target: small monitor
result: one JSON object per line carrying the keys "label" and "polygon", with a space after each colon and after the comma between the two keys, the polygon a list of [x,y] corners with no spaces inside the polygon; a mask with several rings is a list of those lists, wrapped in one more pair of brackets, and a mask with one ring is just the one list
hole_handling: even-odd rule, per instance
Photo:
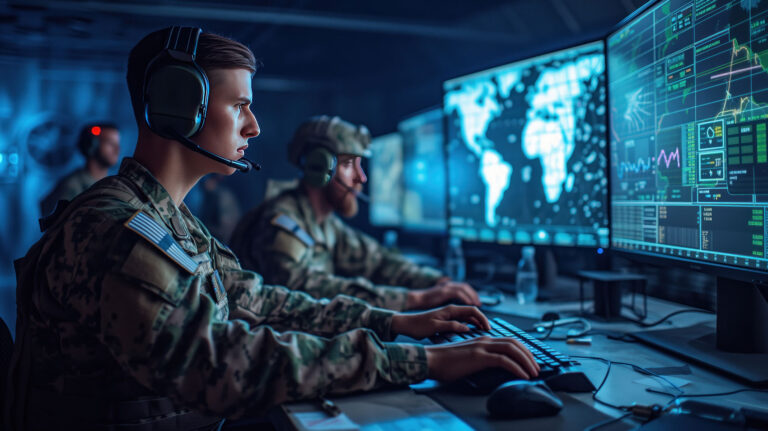
{"label": "small monitor", "polygon": [[371,225],[385,227],[400,227],[402,220],[403,174],[403,141],[399,133],[392,133],[373,138],[370,145],[371,155],[369,161],[369,176],[368,180],[370,196],[369,218]]}
{"label": "small monitor", "polygon": [[597,41],[450,80],[444,83],[444,112],[447,124],[448,227],[451,234],[465,239],[509,243],[597,247],[606,247],[609,241],[608,214],[608,187],[606,151],[606,101],[604,43]]}
{"label": "small monitor", "polygon": [[428,232],[444,232],[446,223],[445,194],[445,172],[443,128],[443,111],[438,108],[408,118],[399,123],[398,128],[403,140],[403,182],[402,225],[403,229]]}

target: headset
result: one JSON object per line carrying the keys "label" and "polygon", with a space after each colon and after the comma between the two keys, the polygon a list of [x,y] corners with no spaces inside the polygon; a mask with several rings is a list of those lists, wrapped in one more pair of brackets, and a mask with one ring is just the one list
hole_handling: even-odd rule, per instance
{"label": "headset", "polygon": [[168,29],[168,36],[162,50],[148,64],[144,75],[143,94],[144,116],[147,126],[155,133],[167,139],[176,140],[188,148],[213,160],[246,173],[253,169],[260,170],[261,166],[243,157],[241,160],[229,160],[204,149],[189,139],[201,130],[205,122],[208,104],[210,85],[204,70],[196,63],[195,59],[201,28],[175,26]]}
{"label": "headset", "polygon": [[301,157],[299,162],[303,172],[303,177],[308,185],[321,188],[327,186],[335,176],[335,173],[338,161],[336,154],[327,148],[320,146],[314,146]]}
{"label": "headset", "polygon": [[370,202],[369,196],[362,192],[357,190],[341,181],[335,174],[338,161],[336,154],[327,148],[320,146],[315,146],[300,157],[299,163],[303,173],[303,178],[308,185],[321,188],[327,186],[331,181],[335,181],[349,192],[365,202]]}

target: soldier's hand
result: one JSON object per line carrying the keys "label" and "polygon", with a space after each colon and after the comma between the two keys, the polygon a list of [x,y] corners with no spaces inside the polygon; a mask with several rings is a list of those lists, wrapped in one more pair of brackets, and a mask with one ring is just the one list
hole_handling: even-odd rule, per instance
{"label": "soldier's hand", "polygon": [[528,379],[538,376],[540,368],[529,350],[516,340],[509,338],[500,338],[482,337],[457,343],[432,346],[426,346],[427,360],[430,378],[442,381],[452,381],[487,368],[502,368],[523,379]]}
{"label": "soldier's hand", "polygon": [[469,284],[461,282],[457,282],[444,278],[439,280],[435,286],[427,289],[409,291],[407,295],[406,309],[427,309],[453,302],[469,305],[480,306],[481,304],[478,294]]}
{"label": "soldier's hand", "polygon": [[471,323],[477,327],[486,330],[491,329],[488,320],[484,314],[474,307],[466,306],[450,305],[433,310],[417,313],[399,313],[392,318],[391,331],[396,334],[402,334],[418,339],[426,338],[440,332],[466,332],[470,330],[466,324],[461,322]]}

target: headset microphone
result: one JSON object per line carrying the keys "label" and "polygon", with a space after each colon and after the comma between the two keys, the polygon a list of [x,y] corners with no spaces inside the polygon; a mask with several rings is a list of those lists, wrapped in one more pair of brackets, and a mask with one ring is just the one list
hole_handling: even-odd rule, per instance
{"label": "headset microphone", "polygon": [[348,191],[352,193],[358,198],[362,200],[367,203],[370,203],[370,197],[366,194],[361,191],[358,191],[341,181],[338,177],[334,176],[333,179],[344,188]]}
{"label": "headset microphone", "polygon": [[257,170],[261,170],[261,165],[250,160],[244,157],[239,160],[233,160],[222,157],[204,149],[189,139],[177,133],[173,133],[176,140],[191,150],[203,155],[215,161],[236,169],[243,173],[247,173],[253,169]]}

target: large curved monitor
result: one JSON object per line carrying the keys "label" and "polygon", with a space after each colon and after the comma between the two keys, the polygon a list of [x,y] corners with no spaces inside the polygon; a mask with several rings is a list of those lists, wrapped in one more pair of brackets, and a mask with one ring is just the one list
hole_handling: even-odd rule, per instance
{"label": "large curved monitor", "polygon": [[768,11],[765,1],[657,1],[607,38],[612,196],[612,248],[648,255],[670,257],[684,261],[707,263],[710,269],[740,268],[751,273],[747,278],[765,278],[768,261],[766,210],[768,203],[768,153],[766,149],[766,130],[768,126]]}
{"label": "large curved monitor", "polygon": [[766,207],[768,203],[768,154],[766,150],[766,129],[768,125],[768,12],[764,0],[666,0],[652,3],[607,38],[609,98],[612,217],[612,248],[663,262],[675,262],[714,272],[717,276],[717,326],[714,335],[710,324],[635,333],[640,339],[753,384],[768,385],[768,265],[766,242]]}
{"label": "large curved monitor", "polygon": [[447,122],[448,206],[450,234],[469,240],[527,244],[548,244],[570,246],[605,247],[609,241],[607,196],[606,125],[606,106],[604,44],[599,41],[520,61],[444,82],[443,104]]}

